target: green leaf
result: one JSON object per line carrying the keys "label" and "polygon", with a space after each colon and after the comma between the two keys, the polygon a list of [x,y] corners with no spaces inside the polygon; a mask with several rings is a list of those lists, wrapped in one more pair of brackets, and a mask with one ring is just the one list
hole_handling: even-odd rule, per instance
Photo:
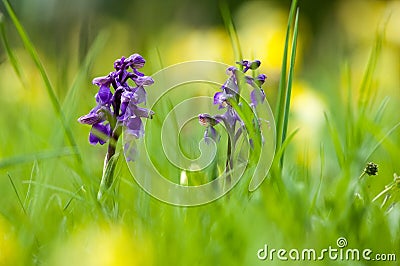
{"label": "green leaf", "polygon": [[102,201],[104,197],[104,195],[108,192],[112,185],[114,177],[114,174],[118,160],[120,156],[120,153],[115,153],[106,164],[104,168],[102,177],[97,197],[98,201]]}

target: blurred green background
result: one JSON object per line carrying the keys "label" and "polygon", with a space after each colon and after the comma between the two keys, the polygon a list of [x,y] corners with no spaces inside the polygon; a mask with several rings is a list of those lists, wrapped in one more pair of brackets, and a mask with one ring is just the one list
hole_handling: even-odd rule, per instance
{"label": "blurred green background", "polygon": [[[189,208],[174,207],[157,201],[143,192],[131,177],[123,159],[119,160],[119,192],[115,197],[116,208],[105,212],[95,201],[106,146],[89,146],[87,139],[89,128],[76,123],[76,119],[90,110],[94,104],[95,86],[91,84],[92,78],[110,73],[114,59],[137,52],[148,60],[143,71],[149,75],[169,65],[189,60],[213,60],[229,64],[235,61],[232,45],[224,25],[218,1],[149,0],[145,1],[97,1],[23,0],[10,2],[32,41],[46,70],[83,158],[82,162],[77,161],[50,101],[40,74],[24,46],[4,7],[0,4],[6,39],[17,59],[22,78],[17,77],[3,44],[0,50],[0,193],[0,265],[309,265],[309,262],[259,261],[256,252],[266,244],[273,248],[325,248],[330,245],[336,247],[338,237],[346,237],[350,248],[369,248],[378,253],[397,253],[397,262],[386,262],[381,265],[398,265],[400,258],[400,211],[397,205],[387,213],[387,207],[398,200],[399,190],[393,190],[388,204],[380,208],[381,200],[371,203],[372,199],[392,181],[394,172],[400,173],[400,141],[398,108],[400,97],[400,1],[322,1],[300,0],[299,40],[289,124],[290,130],[300,129],[287,148],[284,167],[278,178],[283,180],[284,189],[278,187],[271,177],[249,198],[240,186],[231,196],[201,207]],[[273,111],[275,106],[290,1],[238,1],[227,1],[238,34],[244,57],[262,60],[260,72],[269,76],[264,88]],[[379,175],[357,179],[370,159],[379,164]],[[318,265],[369,265],[373,262],[326,261],[312,262]],[[367,107],[361,110],[363,92],[367,91]],[[384,36],[376,42],[378,32]]]}

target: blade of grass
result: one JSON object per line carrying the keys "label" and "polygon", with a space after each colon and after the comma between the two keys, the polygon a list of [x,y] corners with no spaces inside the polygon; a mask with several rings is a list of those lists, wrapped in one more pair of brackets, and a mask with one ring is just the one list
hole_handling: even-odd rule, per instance
{"label": "blade of grass", "polygon": [[323,144],[321,142],[320,149],[320,175],[318,184],[310,205],[308,212],[311,213],[315,208],[315,206],[321,191],[321,189],[323,178],[324,173],[325,157],[325,153]]}
{"label": "blade of grass", "polygon": [[339,166],[342,167],[343,167],[345,159],[344,156],[343,147],[341,143],[340,138],[337,131],[335,131],[333,126],[330,121],[327,114],[324,112],[325,121],[326,121],[328,127],[329,133],[331,137],[334,147],[338,160]]}
{"label": "blade of grass", "polygon": [[220,2],[220,9],[224,24],[229,35],[234,52],[235,60],[239,61],[243,59],[243,56],[239,39],[235,26],[232,20],[232,18],[229,7],[227,3],[228,2],[223,0],[221,1]]}
{"label": "blade of grass", "polygon": [[375,123],[379,123],[381,120],[385,112],[387,107],[390,100],[390,97],[388,96],[386,96],[381,103],[374,117],[374,121]]}
{"label": "blade of grass", "polygon": [[[31,197],[31,191],[32,187],[31,182],[28,186],[24,201],[24,206],[28,206],[29,209]],[[30,181],[31,181],[35,178],[33,177],[38,174],[38,164],[35,160],[31,171],[30,177]]]}
{"label": "blade of grass", "polygon": [[278,173],[282,171],[278,171],[279,168],[280,169],[281,163],[280,164],[283,155],[288,145],[299,131],[298,127],[296,130],[295,130],[290,134],[288,136],[285,140],[280,147],[280,149],[276,151],[273,163],[272,163],[270,172],[272,178],[270,179],[277,183],[279,192],[283,192],[285,187],[282,179]]}
{"label": "blade of grass", "polygon": [[7,173],[9,180],[17,197],[19,203],[25,215],[27,215],[27,213],[25,208],[22,202],[21,198],[15,185],[12,179],[10,174],[8,173]]}
{"label": "blade of grass", "polygon": [[[289,69],[288,80],[286,90],[285,112],[283,127],[282,132],[282,142],[284,142],[285,141],[287,132],[290,107],[291,95],[293,81],[294,73],[295,62],[297,46],[298,26],[299,10],[298,8],[296,14],[295,18],[295,22],[293,31],[292,48],[291,46],[290,63]],[[282,157],[281,161],[283,159],[283,155]]]}
{"label": "blade of grass", "polygon": [[9,0],[2,0],[10,17],[13,22],[20,37],[25,47],[30,55],[36,66],[42,78],[44,83],[51,102],[53,106],[54,110],[59,118],[63,127],[69,142],[75,151],[75,155],[79,163],[81,163],[82,159],[77,146],[75,139],[71,130],[67,122],[61,106],[58,100],[55,92],[52,86],[48,76],[43,65],[40,60],[37,52],[33,44],[29,38],[25,30],[8,1]]}
{"label": "blade of grass", "polygon": [[64,149],[49,151],[40,152],[32,154],[28,154],[24,155],[16,156],[4,159],[0,161],[0,169],[18,165],[20,164],[27,163],[37,160],[41,160],[55,158],[66,156],[76,155],[75,150],[71,150],[70,148],[64,148]]}
{"label": "blade of grass", "polygon": [[369,161],[368,160],[372,155],[382,144],[390,135],[400,127],[400,122],[399,122],[390,129],[377,143],[371,150],[365,158],[364,162],[365,161]]}
{"label": "blade of grass", "polygon": [[2,42],[8,57],[13,68],[18,77],[21,82],[23,87],[26,88],[28,87],[26,85],[27,83],[23,75],[23,72],[21,67],[20,69],[20,65],[8,41],[4,20],[4,16],[0,11],[0,31]]}
{"label": "blade of grass", "polygon": [[383,25],[383,28],[378,30],[376,34],[376,38],[368,60],[367,66],[366,70],[364,74],[359,93],[358,106],[360,110],[361,117],[363,116],[366,110],[371,104],[373,100],[372,93],[372,88],[373,76],[376,69],[378,59],[380,56],[382,49],[384,39],[384,35],[389,19],[388,17]]}
{"label": "blade of grass", "polygon": [[293,0],[291,6],[288,21],[285,40],[284,51],[282,61],[281,73],[280,78],[278,90],[278,100],[276,108],[275,116],[277,116],[276,123],[277,135],[276,148],[277,152],[281,147],[284,141],[283,137],[284,131],[284,126],[285,116],[289,116],[285,112],[286,106],[286,102],[288,95],[287,88],[288,90],[286,75],[287,77],[287,69],[289,45],[290,34],[294,18],[297,5],[297,0]]}
{"label": "blade of grass", "polygon": [[30,180],[28,181],[23,181],[22,183],[24,184],[35,185],[46,189],[55,191],[63,193],[72,197],[75,199],[82,201],[84,201],[84,198],[81,197],[76,194],[76,193],[63,188],[52,185],[41,183],[36,181],[32,181]]}

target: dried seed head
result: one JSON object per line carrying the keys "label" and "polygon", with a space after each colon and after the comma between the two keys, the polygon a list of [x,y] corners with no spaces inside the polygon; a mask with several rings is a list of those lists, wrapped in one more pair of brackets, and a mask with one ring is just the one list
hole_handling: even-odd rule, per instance
{"label": "dried seed head", "polygon": [[369,176],[374,175],[374,176],[378,174],[378,165],[372,162],[369,162],[366,167],[365,166],[364,172],[369,175]]}

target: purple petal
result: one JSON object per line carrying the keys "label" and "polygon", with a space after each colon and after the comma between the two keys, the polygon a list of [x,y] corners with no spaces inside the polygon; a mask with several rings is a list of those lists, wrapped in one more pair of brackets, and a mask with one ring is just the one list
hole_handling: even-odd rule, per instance
{"label": "purple petal", "polygon": [[119,121],[123,121],[125,119],[126,109],[127,111],[128,102],[121,102],[120,109],[120,114],[118,118]]}
{"label": "purple petal", "polygon": [[237,67],[231,66],[227,68],[226,73],[228,75],[236,74],[234,73],[239,69],[235,68]]}
{"label": "purple petal", "polygon": [[126,133],[134,136],[137,138],[139,138],[144,135],[144,131],[141,119],[138,117],[130,117],[124,121],[124,124],[126,128]]}
{"label": "purple petal", "polygon": [[151,77],[147,76],[141,76],[143,77],[138,77],[134,79],[135,82],[137,86],[146,86],[150,85],[154,83],[154,81]]}
{"label": "purple petal", "polygon": [[224,91],[228,94],[234,95],[234,94],[238,93],[239,89],[237,83],[235,74],[232,74],[227,80],[222,87],[223,91]]}
{"label": "purple petal", "polygon": [[204,139],[206,143],[206,144],[210,144],[211,139],[217,142],[220,140],[220,136],[214,127],[210,126],[208,126],[204,134]]}
{"label": "purple petal", "polygon": [[137,107],[133,110],[133,112],[137,118],[138,117],[152,118],[152,117],[154,114],[155,113],[151,110],[144,108],[139,107],[135,106]]}
{"label": "purple petal", "polygon": [[110,104],[111,102],[112,96],[113,96],[111,92],[109,87],[102,85],[101,85],[99,90],[96,96],[96,100],[99,104],[103,105]]}
{"label": "purple petal", "polygon": [[114,62],[114,66],[115,70],[119,70],[127,68],[126,67],[127,62],[124,60],[127,59],[123,56],[119,59],[118,59]]}
{"label": "purple petal", "polygon": [[89,114],[79,117],[78,120],[79,123],[84,124],[93,125],[101,122],[104,121],[104,114],[103,112],[99,112],[100,107],[98,106],[97,106],[89,112]]}
{"label": "purple petal", "polygon": [[142,56],[136,53],[134,54],[132,54],[127,60],[129,61],[129,65],[133,68],[142,68],[144,65],[146,61],[145,60]]}
{"label": "purple petal", "polygon": [[236,121],[240,121],[239,117],[238,116],[232,107],[228,107],[227,111],[221,116],[225,119],[225,120],[227,124],[231,127],[233,127],[235,125]]}
{"label": "purple petal", "polygon": [[214,94],[214,103],[215,105],[220,104],[227,99],[225,98],[227,97],[225,97],[223,92],[218,92]]}
{"label": "purple petal", "polygon": [[235,63],[239,65],[240,65],[244,67],[248,66],[249,62],[248,60],[242,60]]}
{"label": "purple petal", "polygon": [[135,161],[137,157],[137,147],[136,142],[132,139],[133,140],[126,141],[124,145],[124,153],[127,160],[128,161]]}
{"label": "purple petal", "polygon": [[95,85],[100,86],[105,85],[103,86],[108,86],[112,83],[112,79],[113,79],[111,75],[111,74],[107,76],[98,77],[93,79],[92,83]]}
{"label": "purple petal", "polygon": [[141,77],[145,75],[141,72],[140,72],[135,68],[134,67],[133,71],[136,75],[140,77]]}
{"label": "purple petal", "polygon": [[135,104],[146,103],[146,97],[147,99],[146,92],[142,86],[140,86],[135,89],[133,99]]}
{"label": "purple petal", "polygon": [[265,94],[263,90],[261,89],[254,89],[250,94],[251,101],[253,106],[257,106],[259,103],[263,103],[265,99]]}
{"label": "purple petal", "polygon": [[89,135],[89,140],[90,144],[95,145],[98,143],[102,145],[106,142],[111,134],[111,129],[109,124],[104,125],[99,123],[97,124],[93,124],[92,128]]}

